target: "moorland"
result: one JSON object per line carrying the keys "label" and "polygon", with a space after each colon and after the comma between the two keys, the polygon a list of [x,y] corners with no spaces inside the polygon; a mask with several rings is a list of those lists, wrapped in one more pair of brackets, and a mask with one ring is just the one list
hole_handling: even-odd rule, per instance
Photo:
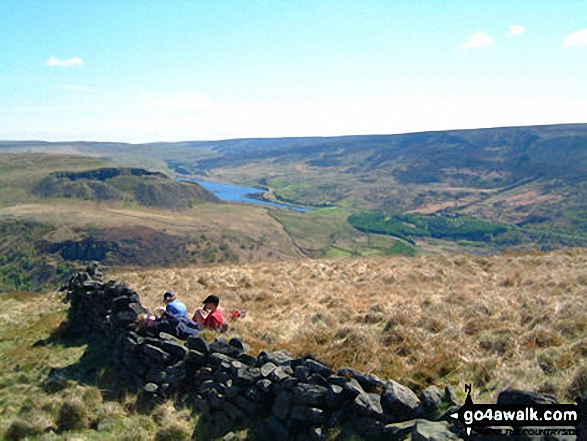
{"label": "moorland", "polygon": [[[496,392],[509,385],[550,394],[565,402],[587,391],[587,374],[584,368],[587,336],[584,274],[587,239],[587,125],[561,125],[332,138],[288,138],[141,144],[84,142],[0,141],[0,288],[1,324],[0,433],[8,429],[35,439],[50,435],[72,407],[83,417],[72,433],[88,439],[166,439],[189,438],[198,420],[167,402],[147,415],[137,412],[133,395],[108,401],[99,372],[52,395],[43,390],[43,382],[52,367],[76,363],[85,348],[72,345],[34,345],[56,332],[67,313],[56,288],[89,261],[99,261],[108,278],[122,280],[138,292],[144,304],[155,309],[164,290],[174,288],[193,309],[205,293],[219,294],[225,308],[245,308],[248,314],[230,329],[254,350],[284,348],[299,356],[310,352],[334,366],[348,365],[403,382],[417,391],[431,384],[451,385],[461,391],[463,382],[473,383],[481,401],[493,399]],[[266,198],[308,207],[305,213],[280,208],[223,202],[197,184],[177,181],[180,176],[267,188]],[[102,433],[95,430],[99,421],[112,422]]]}

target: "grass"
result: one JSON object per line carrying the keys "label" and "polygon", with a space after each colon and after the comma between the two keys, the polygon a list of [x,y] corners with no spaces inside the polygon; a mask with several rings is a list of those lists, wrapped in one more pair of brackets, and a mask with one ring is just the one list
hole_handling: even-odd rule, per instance
{"label": "grass", "polygon": [[464,383],[473,383],[480,399],[493,400],[497,392],[509,386],[553,394],[561,400],[572,400],[586,381],[581,369],[587,355],[587,304],[583,297],[586,281],[583,270],[587,261],[587,252],[582,250],[541,254],[479,256],[467,255],[371,258],[367,259],[306,260],[207,268],[186,268],[117,273],[115,278],[124,280],[141,294],[144,304],[152,308],[159,306],[162,293],[171,288],[194,310],[206,295],[213,293],[220,296],[222,309],[245,308],[248,316],[233,324],[230,331],[252,347],[252,352],[285,348],[299,356],[311,353],[336,367],[348,365],[388,378],[393,378],[419,391],[431,384],[452,385],[461,390]]}
{"label": "grass", "polygon": [[85,346],[66,345],[57,343],[39,344],[54,334],[66,316],[66,307],[57,293],[34,295],[23,293],[15,293],[0,296],[0,396],[0,438],[8,440],[31,439],[47,440],[51,439],[118,440],[173,440],[190,439],[198,420],[192,416],[188,409],[177,409],[169,402],[157,406],[148,414],[139,413],[135,407],[137,396],[128,395],[117,401],[110,401],[103,398],[101,385],[86,381],[67,380],[59,387],[52,390],[44,388],[51,368],[73,366],[85,351]]}
{"label": "grass", "polygon": [[[264,350],[286,349],[297,356],[311,353],[336,368],[347,365],[401,382],[418,391],[430,384],[454,386],[461,394],[465,383],[474,384],[475,401],[494,402],[497,392],[509,386],[551,394],[566,403],[587,392],[587,304],[585,300],[587,249],[567,251],[487,256],[460,255],[309,260],[305,259],[207,267],[165,268],[106,272],[107,279],[123,280],[140,294],[142,303],[151,309],[160,306],[162,293],[172,288],[193,312],[208,294],[219,295],[223,311],[245,308],[248,315],[232,323],[226,337],[237,336],[250,346],[252,355]],[[69,439],[110,440],[156,440],[189,439],[195,431],[196,439],[208,439],[205,425],[200,427],[190,411],[166,402],[146,412],[138,405],[136,396],[125,395],[112,402],[103,395],[104,384],[96,372],[81,372],[54,389],[43,388],[51,368],[75,366],[87,347],[48,341],[65,317],[67,306],[60,302],[61,295],[53,291],[40,295],[17,293],[0,295],[0,433],[7,439],[54,439],[55,435]]]}

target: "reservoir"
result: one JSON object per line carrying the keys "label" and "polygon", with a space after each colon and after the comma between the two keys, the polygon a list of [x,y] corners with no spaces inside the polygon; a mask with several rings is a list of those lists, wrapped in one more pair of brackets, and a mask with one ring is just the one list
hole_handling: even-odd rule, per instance
{"label": "reservoir", "polygon": [[310,210],[306,208],[289,204],[272,202],[263,200],[262,195],[267,191],[262,189],[251,187],[239,186],[209,181],[186,178],[177,178],[178,181],[185,181],[198,183],[207,190],[212,192],[221,200],[231,202],[247,203],[268,206],[283,208],[301,212],[309,212]]}

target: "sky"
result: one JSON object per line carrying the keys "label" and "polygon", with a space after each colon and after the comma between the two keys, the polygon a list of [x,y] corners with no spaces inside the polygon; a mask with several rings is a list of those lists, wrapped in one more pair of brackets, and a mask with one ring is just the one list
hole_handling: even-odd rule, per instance
{"label": "sky", "polygon": [[229,139],[233,138],[383,134],[459,129],[587,122],[587,2],[583,0],[396,0],[295,0],[1,0],[0,5],[0,140],[93,141],[146,142]]}

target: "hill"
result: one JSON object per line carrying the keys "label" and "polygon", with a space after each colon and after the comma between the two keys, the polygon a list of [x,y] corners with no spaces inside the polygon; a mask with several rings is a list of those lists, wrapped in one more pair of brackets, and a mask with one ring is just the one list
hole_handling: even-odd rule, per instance
{"label": "hill", "polygon": [[[248,139],[200,142],[158,143],[141,145],[102,143],[78,143],[8,142],[0,143],[0,150],[16,152],[33,151],[71,152],[98,156],[122,165],[143,167],[227,182],[269,187],[273,197],[287,202],[316,207],[335,207],[356,214],[408,215],[435,215],[448,218],[457,216],[507,226],[506,234],[495,240],[456,239],[450,235],[432,238],[445,240],[441,243],[418,236],[410,237],[423,249],[447,249],[446,241],[463,247],[475,246],[491,250],[518,249],[553,249],[563,246],[587,246],[587,228],[583,214],[587,208],[587,124],[567,125],[518,127],[386,135],[312,138]],[[132,155],[139,148],[146,156]]]}
{"label": "hill", "polygon": [[0,292],[16,290],[42,290],[45,284],[61,281],[78,261],[98,260],[104,265],[145,266],[178,265],[193,263],[209,264],[217,262],[284,258],[299,255],[282,226],[263,210],[219,203],[215,197],[196,184],[177,182],[159,172],[110,166],[95,158],[73,155],[35,154],[0,154]]}
{"label": "hill", "polygon": [[192,205],[204,202],[218,202],[217,198],[197,183],[173,181],[162,172],[153,172],[138,168],[111,168],[89,169],[82,172],[74,172],[62,171],[50,173],[47,177],[41,180],[32,190],[33,194],[47,198],[63,197],[99,201],[117,201],[136,202],[140,205],[148,207],[155,207],[178,210],[188,208]]}
{"label": "hill", "polygon": [[[310,353],[337,368],[345,364],[386,378],[392,378],[418,392],[430,384],[453,387],[463,400],[463,384],[473,384],[475,402],[495,402],[495,393],[509,386],[553,395],[564,403],[587,393],[585,365],[587,309],[582,295],[587,282],[583,273],[587,259],[584,249],[544,253],[486,256],[454,255],[342,260],[302,260],[241,265],[196,266],[106,273],[107,279],[121,280],[140,294],[142,303],[152,309],[160,305],[163,290],[174,289],[192,312],[210,292],[219,295],[222,309],[246,308],[247,316],[232,323],[226,338],[237,336],[250,345],[252,355],[263,349],[286,349],[296,356]],[[188,439],[193,432],[206,439],[206,425],[192,419],[184,403],[150,403],[141,395],[108,396],[108,383],[114,380],[92,366],[100,366],[98,354],[84,354],[85,345],[62,341],[59,330],[67,312],[58,293],[52,292],[42,296],[20,295],[0,296],[0,351],[0,432],[22,436],[73,436],[85,439]],[[58,372],[68,372],[66,379],[59,376]]]}

